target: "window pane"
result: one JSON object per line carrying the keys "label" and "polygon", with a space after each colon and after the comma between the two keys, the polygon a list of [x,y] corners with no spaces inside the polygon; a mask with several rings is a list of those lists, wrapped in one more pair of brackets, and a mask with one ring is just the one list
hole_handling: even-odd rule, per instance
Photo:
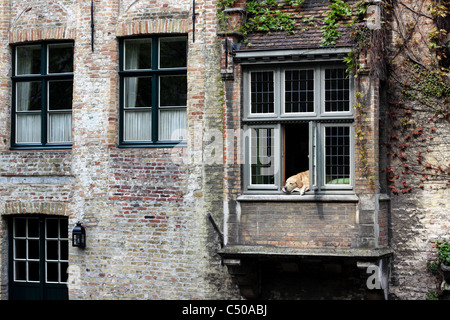
{"label": "window pane", "polygon": [[18,82],[16,85],[16,111],[38,111],[42,109],[42,104],[41,100],[42,92],[42,83],[37,81],[31,82]]}
{"label": "window pane", "polygon": [[32,46],[20,46],[16,48],[16,74],[19,75],[37,74],[41,74],[41,45],[34,45]]}
{"label": "window pane", "polygon": [[58,240],[47,240],[46,243],[46,259],[49,260],[58,260],[59,256],[58,245]]}
{"label": "window pane", "polygon": [[350,127],[326,127],[325,130],[326,137],[325,137],[326,167],[326,184],[350,184],[349,178],[350,178]]}
{"label": "window pane", "polygon": [[17,259],[26,259],[26,241],[28,240],[22,239],[18,239],[14,240],[14,258]]}
{"label": "window pane", "polygon": [[37,282],[41,279],[39,279],[40,274],[39,265],[39,261],[28,261],[28,281],[32,281]]}
{"label": "window pane", "polygon": [[50,262],[46,263],[46,276],[47,282],[57,282],[59,281],[58,276],[59,272],[58,263],[56,262]]}
{"label": "window pane", "polygon": [[274,76],[272,71],[267,72],[251,72],[251,113],[274,113]]}
{"label": "window pane", "polygon": [[62,73],[73,72],[73,56],[74,52],[72,44],[53,44],[48,46],[48,73]]}
{"label": "window pane", "polygon": [[186,131],[187,125],[186,114],[186,110],[172,110],[160,110],[160,133],[159,140],[172,141],[186,140]]}
{"label": "window pane", "polygon": [[39,229],[40,223],[38,218],[28,218],[28,237],[31,238],[38,238],[39,236]]}
{"label": "window pane", "polygon": [[291,71],[285,71],[285,112],[314,112],[314,70],[293,70]]}
{"label": "window pane", "polygon": [[250,156],[251,166],[251,184],[274,184],[274,157],[273,153],[274,147],[274,130],[270,128],[256,128],[251,131],[251,152]]}
{"label": "window pane", "polygon": [[28,259],[39,259],[40,248],[39,247],[39,240],[28,240]]}
{"label": "window pane", "polygon": [[60,238],[65,239],[69,238],[68,237],[68,219],[59,219],[60,227]]}
{"label": "window pane", "polygon": [[187,76],[165,76],[160,78],[160,106],[186,106],[187,102]]}
{"label": "window pane", "polygon": [[49,95],[48,100],[49,110],[72,110],[73,88],[73,80],[64,80],[62,81],[48,81],[48,89]]}
{"label": "window pane", "polygon": [[132,40],[125,40],[124,45],[124,53],[125,57],[124,62],[124,66],[125,70],[148,69],[152,68],[152,39],[134,39]]}
{"label": "window pane", "polygon": [[350,110],[350,97],[349,80],[347,77],[345,69],[325,69],[325,112],[341,112]]}
{"label": "window pane", "polygon": [[14,237],[26,237],[26,219],[24,218],[14,218]]}
{"label": "window pane", "polygon": [[51,113],[49,116],[49,133],[48,140],[53,143],[57,142],[61,143],[66,142],[72,142],[72,113]]}
{"label": "window pane", "polygon": [[151,141],[151,126],[152,116],[151,111],[125,111],[124,128],[124,141]]}
{"label": "window pane", "polygon": [[37,143],[41,141],[41,115],[17,115],[17,126],[16,131],[17,129],[16,137],[17,143]]}
{"label": "window pane", "polygon": [[164,38],[160,40],[160,68],[164,68],[187,67],[187,39],[175,38]]}
{"label": "window pane", "polygon": [[59,233],[58,234],[59,223],[59,219],[49,218],[45,220],[46,222],[46,238],[49,239],[49,238],[58,239]]}
{"label": "window pane", "polygon": [[133,108],[146,107],[148,108],[152,106],[152,77],[128,77],[124,79],[125,87],[125,93],[124,97],[125,101],[125,108]]}
{"label": "window pane", "polygon": [[27,280],[26,273],[26,268],[27,262],[25,261],[15,261],[14,264],[14,279],[17,281],[25,281]]}
{"label": "window pane", "polygon": [[60,255],[59,259],[62,260],[68,260],[68,242],[67,240],[64,240],[60,241]]}

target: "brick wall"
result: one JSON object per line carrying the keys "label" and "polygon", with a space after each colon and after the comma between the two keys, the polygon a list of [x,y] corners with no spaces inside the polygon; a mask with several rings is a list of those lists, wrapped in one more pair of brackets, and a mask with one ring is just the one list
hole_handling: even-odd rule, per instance
{"label": "brick wall", "polygon": [[258,202],[257,204],[241,202],[241,218],[239,238],[239,243],[246,245],[260,245],[298,247],[306,249],[348,248],[357,247],[359,240],[358,226],[356,222],[356,203],[325,203],[303,202],[294,204],[275,202]]}
{"label": "brick wall", "polygon": [[[431,70],[436,62],[436,53],[428,47],[431,41],[429,35],[435,26],[430,17],[429,2],[408,0],[392,8],[388,17],[392,27],[386,38],[393,53],[397,50],[399,42],[404,40],[400,30],[411,21],[416,21],[417,25],[409,31],[411,39],[415,39],[413,43],[405,43],[405,50],[398,51],[398,55],[389,55],[387,58],[396,77],[385,82],[382,87],[383,99],[380,122],[380,167],[383,177],[382,186],[391,196],[391,206],[390,245],[394,251],[390,289],[394,298],[407,300],[411,299],[424,300],[428,292],[440,292],[441,281],[427,270],[427,262],[436,259],[435,241],[449,236],[450,209],[449,204],[448,172],[443,174],[437,166],[441,165],[444,170],[448,170],[449,146],[448,141],[450,134],[447,117],[440,118],[435,116],[435,111],[444,106],[448,109],[448,101],[440,100],[436,92],[434,96],[425,98],[419,91],[413,89],[427,77],[414,74],[420,68],[411,63],[410,57],[415,57],[415,61]],[[414,130],[421,133],[414,135]],[[426,163],[432,167],[426,168]],[[409,83],[413,85],[402,86]]]}
{"label": "brick wall", "polygon": [[[181,1],[150,2],[146,1],[94,1],[94,18],[95,28],[93,50],[91,39],[90,1],[37,1],[30,3],[18,0],[11,3],[0,2],[0,31],[6,36],[1,38],[2,71],[0,93],[3,103],[0,107],[0,149],[0,213],[4,219],[0,219],[0,231],[1,299],[7,299],[7,273],[6,216],[10,214],[37,213],[65,215],[69,217],[69,229],[73,227],[76,221],[81,220],[86,227],[87,245],[85,250],[69,247],[69,299],[172,299],[239,298],[238,294],[216,251],[219,245],[219,239],[207,217],[210,212],[218,224],[222,223],[222,183],[223,169],[220,163],[206,166],[202,160],[203,147],[209,143],[204,133],[222,123],[222,111],[219,99],[219,52],[215,36],[216,27],[215,1],[197,1],[195,40],[192,31],[192,1]],[[151,34],[188,34],[188,138],[187,147],[118,149],[119,94],[118,79],[118,37]],[[75,61],[73,103],[73,148],[66,151],[9,151],[10,139],[10,75],[11,61],[9,44],[49,39],[72,39],[75,44]]]}

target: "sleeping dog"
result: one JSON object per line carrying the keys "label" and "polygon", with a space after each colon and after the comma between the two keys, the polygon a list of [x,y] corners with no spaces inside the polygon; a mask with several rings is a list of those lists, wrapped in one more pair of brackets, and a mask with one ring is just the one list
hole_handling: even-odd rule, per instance
{"label": "sleeping dog", "polygon": [[297,174],[288,178],[283,188],[282,189],[283,192],[287,193],[291,193],[295,191],[299,191],[301,195],[305,195],[304,194],[308,189],[309,191],[309,170]]}

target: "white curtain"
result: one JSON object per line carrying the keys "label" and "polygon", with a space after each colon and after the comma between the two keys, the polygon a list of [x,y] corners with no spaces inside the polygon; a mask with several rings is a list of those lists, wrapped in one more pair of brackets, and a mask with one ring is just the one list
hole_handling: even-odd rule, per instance
{"label": "white curtain", "polygon": [[17,124],[16,139],[17,143],[35,143],[41,141],[41,118],[40,114],[17,114],[16,122]]}
{"label": "white curtain", "polygon": [[[32,84],[32,82],[18,82],[16,85],[16,109],[17,113],[16,122],[16,143],[31,143],[40,142],[41,138],[41,118],[40,114],[19,114],[22,112],[30,111],[30,99]],[[32,71],[32,51],[24,48],[20,52],[20,56],[18,53],[18,63],[17,74],[30,74]]]}
{"label": "white curtain", "polygon": [[171,141],[186,140],[186,131],[187,125],[186,114],[186,110],[160,110],[160,116],[159,135],[160,133],[159,139],[166,141]]}
{"label": "white curtain", "polygon": [[65,142],[72,142],[72,113],[55,113],[49,115],[49,142],[56,142],[60,143]]}
{"label": "white curtain", "polygon": [[147,111],[125,111],[124,127],[124,141],[151,141],[151,111],[149,110]]}
{"label": "white curtain", "polygon": [[[138,84],[139,78],[134,77],[125,78],[125,92],[124,135],[124,141],[149,141],[152,139],[151,132],[151,110],[139,111],[135,110],[128,110],[131,108],[136,108]],[[127,41],[125,54],[126,60],[125,64],[127,69],[133,70],[134,69],[138,69],[138,59],[140,46],[138,41]]]}

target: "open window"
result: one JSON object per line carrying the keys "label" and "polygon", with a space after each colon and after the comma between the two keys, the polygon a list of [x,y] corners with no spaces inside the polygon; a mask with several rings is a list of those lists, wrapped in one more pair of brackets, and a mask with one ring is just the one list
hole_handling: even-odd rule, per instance
{"label": "open window", "polygon": [[353,116],[351,108],[351,80],[346,75],[344,66],[325,65],[323,66],[307,66],[302,68],[284,67],[269,67],[258,69],[252,68],[244,72],[244,127],[246,134],[244,174],[245,191],[250,192],[280,192],[287,178],[301,172],[309,171],[309,192],[351,191],[353,187]]}

